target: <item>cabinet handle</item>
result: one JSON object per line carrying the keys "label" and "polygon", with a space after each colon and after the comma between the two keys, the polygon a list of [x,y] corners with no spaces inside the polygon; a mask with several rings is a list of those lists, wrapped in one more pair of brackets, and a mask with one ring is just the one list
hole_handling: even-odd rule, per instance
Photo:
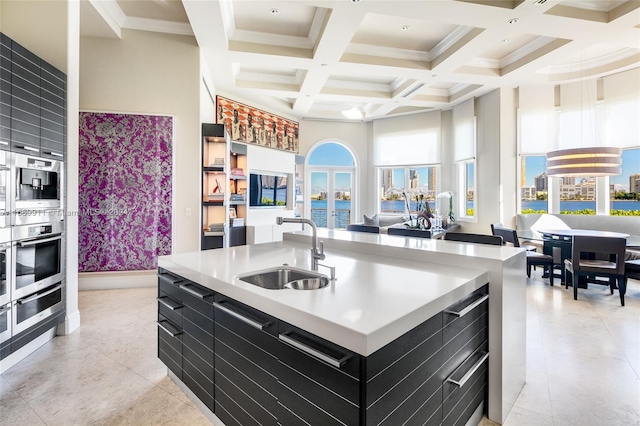
{"label": "cabinet handle", "polygon": [[43,154],[59,157],[63,157],[63,154],[57,153],[58,152],[48,151],[44,151]]}
{"label": "cabinet handle", "polygon": [[184,290],[188,293],[196,297],[203,299],[207,297],[212,295],[212,293],[202,293],[190,287],[189,284],[180,284],[179,287]]}
{"label": "cabinet handle", "polygon": [[43,293],[36,294],[27,298],[18,300],[15,302],[21,305],[37,299],[41,298],[50,294],[62,288],[62,284],[59,285]]}
{"label": "cabinet handle", "polygon": [[457,381],[452,378],[455,374],[457,370],[452,373],[450,377],[446,379],[446,381],[455,385],[459,387],[463,387],[470,378],[480,367],[489,356],[489,352],[481,352],[482,356],[464,376],[458,381]]}
{"label": "cabinet handle", "polygon": [[489,298],[489,297],[488,293],[477,300],[460,311],[444,310],[445,313],[457,316],[457,317],[461,317],[469,313],[470,312]]}
{"label": "cabinet handle", "polygon": [[[163,320],[164,321],[157,321],[157,325],[160,326],[158,327],[173,337],[179,336],[182,332],[182,331],[178,329],[171,324],[167,321]],[[164,324],[167,323],[166,325]]]}
{"label": "cabinet handle", "polygon": [[286,334],[279,334],[278,339],[294,347],[299,350],[308,354],[333,366],[337,368],[341,368],[350,356],[347,355],[340,359],[334,358],[326,354],[321,352],[298,341]]}
{"label": "cabinet handle", "polygon": [[[179,309],[183,307],[183,305],[178,302],[174,301],[174,300],[167,296],[163,296],[161,297],[157,297],[156,300],[163,305],[171,310],[175,310]],[[168,301],[164,300],[168,298]]]}
{"label": "cabinet handle", "polygon": [[7,306],[0,308],[0,315],[1,315],[7,312],[11,309],[11,305],[7,305]]}
{"label": "cabinet handle", "polygon": [[41,151],[39,149],[27,146],[15,146],[15,148],[21,149],[33,152],[37,152]]}
{"label": "cabinet handle", "polygon": [[216,309],[217,308],[230,315],[251,326],[257,329],[262,330],[270,325],[269,321],[261,323],[247,317],[228,308],[217,302],[212,303]]}

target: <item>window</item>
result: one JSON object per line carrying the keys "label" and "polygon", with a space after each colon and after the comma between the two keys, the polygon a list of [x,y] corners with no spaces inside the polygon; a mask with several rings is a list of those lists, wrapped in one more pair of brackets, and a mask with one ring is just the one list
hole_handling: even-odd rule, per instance
{"label": "window", "polygon": [[548,178],[546,174],[546,155],[522,155],[520,165],[520,192],[519,196],[520,200],[520,213],[526,214],[543,213],[548,213]]}
{"label": "window", "polygon": [[611,191],[610,212],[611,215],[623,215],[640,216],[640,148],[628,149],[622,151],[622,171],[621,175],[611,177],[609,182]]}
{"label": "window", "polygon": [[430,209],[435,209],[435,197],[437,193],[438,183],[438,166],[432,165],[422,165],[418,166],[385,168],[378,168],[378,194],[379,202],[378,211],[382,213],[416,213],[421,195],[424,202],[428,202]]}
{"label": "window", "polygon": [[475,200],[476,200],[475,187],[476,178],[475,167],[475,160],[473,159],[457,163],[458,177],[458,192],[460,195],[458,202],[459,219],[465,220],[475,220],[476,205]]}

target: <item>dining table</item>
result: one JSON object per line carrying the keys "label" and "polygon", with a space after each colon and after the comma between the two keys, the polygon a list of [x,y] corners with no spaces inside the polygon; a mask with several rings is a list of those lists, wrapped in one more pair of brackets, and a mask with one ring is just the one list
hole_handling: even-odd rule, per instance
{"label": "dining table", "polygon": [[[617,232],[596,230],[578,229],[552,229],[522,230],[517,230],[518,236],[521,240],[543,241],[543,253],[550,255],[554,258],[554,265],[561,269],[561,274],[558,276],[564,284],[565,274],[564,260],[572,258],[572,240],[574,236],[589,236],[596,237],[625,238],[627,248],[640,248],[640,236]],[[587,286],[586,280],[579,280],[579,287],[586,288]]]}

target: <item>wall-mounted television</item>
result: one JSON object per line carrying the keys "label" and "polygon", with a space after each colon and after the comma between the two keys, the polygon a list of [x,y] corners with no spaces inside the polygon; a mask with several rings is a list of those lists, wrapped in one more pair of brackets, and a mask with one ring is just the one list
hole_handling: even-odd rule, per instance
{"label": "wall-mounted television", "polygon": [[250,173],[249,188],[249,207],[280,207],[285,208],[287,205],[288,181],[286,174],[268,173]]}

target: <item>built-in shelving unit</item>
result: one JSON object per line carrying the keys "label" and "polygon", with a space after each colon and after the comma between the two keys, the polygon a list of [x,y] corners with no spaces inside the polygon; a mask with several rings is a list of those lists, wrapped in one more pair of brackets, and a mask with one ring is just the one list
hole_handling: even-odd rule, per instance
{"label": "built-in shelving unit", "polygon": [[247,165],[247,149],[246,145],[230,141],[228,134],[223,124],[203,123],[202,128],[203,153],[202,174],[202,231],[201,246],[202,250],[242,245],[246,244],[246,228],[245,224],[248,186],[247,181],[248,172]]}
{"label": "built-in shelving unit", "polygon": [[224,125],[204,123],[202,127],[203,154],[202,173],[202,227],[201,250],[226,247],[226,236],[228,225],[226,206],[227,194],[227,167],[229,163],[229,147],[230,143]]}

